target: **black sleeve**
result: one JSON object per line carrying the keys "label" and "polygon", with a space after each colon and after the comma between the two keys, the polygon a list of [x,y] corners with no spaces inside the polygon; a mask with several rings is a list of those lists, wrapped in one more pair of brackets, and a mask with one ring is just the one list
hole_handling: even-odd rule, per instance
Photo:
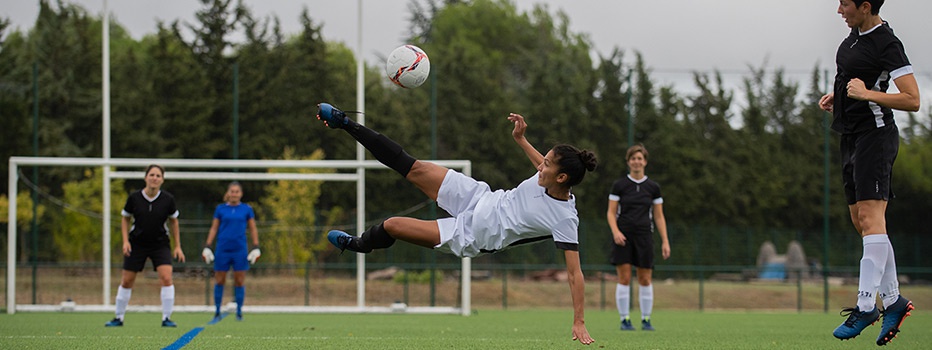
{"label": "black sleeve", "polygon": [[565,250],[578,251],[578,243],[570,243],[555,241],[555,245],[557,249]]}

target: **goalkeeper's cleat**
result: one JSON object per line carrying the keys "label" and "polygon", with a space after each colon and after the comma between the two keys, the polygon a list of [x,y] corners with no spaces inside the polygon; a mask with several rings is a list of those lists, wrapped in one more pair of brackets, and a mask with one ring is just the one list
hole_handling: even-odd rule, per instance
{"label": "goalkeeper's cleat", "polygon": [[123,326],[123,322],[122,320],[118,318],[115,318],[105,324],[105,327],[121,327]]}
{"label": "goalkeeper's cleat", "polygon": [[336,129],[339,128],[344,128],[349,122],[349,121],[344,112],[328,103],[320,103],[318,106],[317,118],[325,123],[328,127]]}
{"label": "goalkeeper's cleat", "polygon": [[900,295],[895,303],[886,308],[883,312],[882,328],[876,342],[880,346],[885,345],[896,337],[900,330],[900,327],[905,318],[910,315],[910,311],[915,309],[911,301]]}
{"label": "goalkeeper's cleat", "polygon": [[846,308],[842,310],[840,314],[843,316],[849,316],[846,320],[834,330],[833,335],[839,339],[844,340],[853,338],[857,336],[867,327],[875,323],[879,319],[880,314],[876,307],[872,310],[867,312],[860,311],[858,307],[853,308]]}
{"label": "goalkeeper's cleat", "polygon": [[162,321],[161,326],[164,327],[177,327],[177,324],[171,320],[167,318],[163,320]]}
{"label": "goalkeeper's cleat", "polygon": [[346,250],[349,250],[354,252],[358,252],[358,250],[354,248],[357,245],[352,244],[354,239],[356,238],[342,231],[336,230],[330,230],[327,237],[330,243],[341,250],[341,253]]}
{"label": "goalkeeper's cleat", "polygon": [[629,317],[625,317],[625,318],[621,320],[620,330],[625,331],[633,331],[635,330]]}
{"label": "goalkeeper's cleat", "polygon": [[641,326],[643,331],[653,331],[656,330],[652,327],[651,322],[649,317],[642,319]]}

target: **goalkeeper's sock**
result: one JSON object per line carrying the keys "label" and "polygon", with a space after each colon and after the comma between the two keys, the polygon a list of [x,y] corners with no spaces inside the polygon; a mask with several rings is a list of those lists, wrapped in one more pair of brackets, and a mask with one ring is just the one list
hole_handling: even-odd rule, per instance
{"label": "goalkeeper's sock", "polygon": [[361,251],[370,251],[373,249],[383,249],[391,246],[395,243],[396,239],[389,235],[389,233],[384,228],[383,223],[375,225],[366,230],[357,241],[357,244]]}
{"label": "goalkeeper's sock", "polygon": [[115,310],[116,308],[115,317],[123,321],[127,307],[132,294],[132,288],[125,288],[121,285],[118,289],[116,297]]}
{"label": "goalkeeper's sock", "polygon": [[234,286],[234,291],[235,301],[237,305],[236,315],[241,316],[242,314],[242,307],[244,303],[245,295],[245,286]]}
{"label": "goalkeeper's sock", "polygon": [[371,153],[378,161],[399,173],[403,178],[407,176],[416,160],[406,152],[399,144],[387,137],[371,129],[350,120],[348,125],[344,129]]}
{"label": "goalkeeper's sock", "polygon": [[215,306],[216,308],[215,315],[220,315],[223,296],[224,290],[224,285],[220,284],[215,284],[214,291]]}
{"label": "goalkeeper's sock", "polygon": [[175,289],[173,285],[169,286],[163,286],[160,293],[162,305],[162,320],[170,319],[171,314],[172,314],[175,296]]}

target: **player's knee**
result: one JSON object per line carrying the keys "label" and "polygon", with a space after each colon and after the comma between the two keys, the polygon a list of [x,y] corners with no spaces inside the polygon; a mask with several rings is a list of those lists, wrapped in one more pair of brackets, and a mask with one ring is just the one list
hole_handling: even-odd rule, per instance
{"label": "player's knee", "polygon": [[398,217],[391,217],[382,222],[382,229],[390,236],[394,238],[394,232],[400,232],[403,228],[401,221]]}

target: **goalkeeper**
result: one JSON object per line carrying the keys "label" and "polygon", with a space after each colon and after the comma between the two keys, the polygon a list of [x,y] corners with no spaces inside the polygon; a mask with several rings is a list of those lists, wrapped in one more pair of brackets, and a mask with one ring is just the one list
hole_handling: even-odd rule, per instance
{"label": "goalkeeper", "polygon": [[[224,198],[224,203],[218,205],[215,211],[202,256],[207,264],[214,262],[214,272],[216,283],[214,288],[215,308],[214,320],[219,320],[221,316],[220,312],[227,273],[233,267],[234,298],[237,306],[236,311],[236,317],[238,321],[242,321],[242,308],[245,297],[245,276],[250,264],[254,264],[260,256],[258,233],[255,222],[255,214],[251,206],[241,201],[243,194],[242,186],[237,182],[233,182],[228,185]],[[247,253],[247,241],[246,234],[247,228],[251,238],[253,249]],[[216,237],[216,254],[210,248]]]}

